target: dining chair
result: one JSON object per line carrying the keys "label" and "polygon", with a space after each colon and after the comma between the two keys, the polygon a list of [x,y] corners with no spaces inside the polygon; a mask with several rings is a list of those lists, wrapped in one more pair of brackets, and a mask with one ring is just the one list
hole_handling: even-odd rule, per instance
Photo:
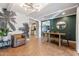
{"label": "dining chair", "polygon": [[70,33],[66,33],[66,35],[61,37],[62,38],[61,43],[61,44],[65,43],[62,41],[66,40],[68,47],[69,45],[69,41],[71,38],[71,34]]}

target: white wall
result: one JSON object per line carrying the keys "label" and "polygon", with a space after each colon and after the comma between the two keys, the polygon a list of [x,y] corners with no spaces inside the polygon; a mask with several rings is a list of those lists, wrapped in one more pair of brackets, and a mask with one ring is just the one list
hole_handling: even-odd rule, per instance
{"label": "white wall", "polygon": [[20,12],[16,12],[16,20],[15,18],[16,23],[15,26],[17,30],[19,27],[23,27],[23,23],[28,23],[29,22],[28,17],[24,14],[18,13]]}
{"label": "white wall", "polygon": [[77,9],[77,14],[76,18],[77,16],[76,21],[76,49],[79,54],[79,6]]}
{"label": "white wall", "polygon": [[39,39],[41,39],[41,21],[39,21],[39,34],[38,32],[39,36]]}
{"label": "white wall", "polygon": [[[16,23],[14,23],[11,22],[15,27],[17,31],[20,27],[23,27],[23,23],[28,23],[29,22],[28,17],[23,14],[19,13],[20,12],[15,12],[16,14],[14,21],[15,19]],[[10,26],[9,28],[11,29]]]}

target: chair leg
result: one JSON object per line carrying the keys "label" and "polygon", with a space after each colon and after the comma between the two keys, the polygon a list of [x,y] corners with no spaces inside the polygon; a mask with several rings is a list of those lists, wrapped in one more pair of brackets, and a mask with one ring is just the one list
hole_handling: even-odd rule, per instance
{"label": "chair leg", "polygon": [[63,38],[61,41],[61,46],[63,43]]}
{"label": "chair leg", "polygon": [[69,40],[67,38],[67,43],[69,47]]}

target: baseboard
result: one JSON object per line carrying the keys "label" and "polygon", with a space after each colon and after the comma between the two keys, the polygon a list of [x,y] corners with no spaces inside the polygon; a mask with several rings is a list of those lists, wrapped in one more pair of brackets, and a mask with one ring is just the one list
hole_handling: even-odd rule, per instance
{"label": "baseboard", "polygon": [[79,53],[79,49],[78,48],[77,53]]}
{"label": "baseboard", "polygon": [[[76,43],[76,41],[73,41],[69,40],[69,42]],[[64,40],[62,41],[66,41],[68,40]]]}

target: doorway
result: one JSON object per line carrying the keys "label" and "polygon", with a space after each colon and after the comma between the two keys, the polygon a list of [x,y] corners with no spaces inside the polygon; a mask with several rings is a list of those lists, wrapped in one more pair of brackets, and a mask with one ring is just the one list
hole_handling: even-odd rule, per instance
{"label": "doorway", "polygon": [[38,21],[31,19],[30,25],[31,23],[30,28],[30,37],[34,36],[35,37],[37,38],[39,34],[38,35],[39,29],[39,25]]}

